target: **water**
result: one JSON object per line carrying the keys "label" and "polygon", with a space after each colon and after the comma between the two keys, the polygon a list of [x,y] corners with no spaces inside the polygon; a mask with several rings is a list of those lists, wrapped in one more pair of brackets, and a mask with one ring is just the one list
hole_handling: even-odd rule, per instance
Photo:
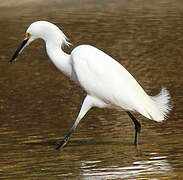
{"label": "water", "polygon": [[[0,133],[0,179],[50,179],[81,179],[85,180],[132,179],[183,179],[183,143],[182,139],[183,129],[183,111],[182,107],[183,99],[183,75],[182,71],[183,47],[183,26],[182,22],[183,14],[183,1],[169,0],[148,1],[144,0],[116,0],[112,1],[106,0],[74,0],[36,1],[32,0],[17,2],[8,0],[0,3],[0,37],[1,41],[0,46]],[[7,61],[22,40],[25,30],[31,22],[42,19],[47,20],[57,24],[71,40],[73,47],[64,49],[69,52],[76,46],[80,44],[91,44],[103,50],[123,64],[137,79],[151,96],[158,93],[162,85],[167,87],[171,92],[174,108],[168,120],[163,123],[156,123],[136,114],[142,123],[142,132],[140,138],[140,144],[137,149],[132,145],[134,133],[133,124],[124,112],[106,109],[92,109],[81,122],[76,132],[72,137],[67,147],[60,151],[55,150],[55,143],[65,135],[78,113],[84,94],[83,90],[58,71],[48,59],[45,53],[44,44],[41,40],[35,42],[21,55],[16,63],[9,65]]]}

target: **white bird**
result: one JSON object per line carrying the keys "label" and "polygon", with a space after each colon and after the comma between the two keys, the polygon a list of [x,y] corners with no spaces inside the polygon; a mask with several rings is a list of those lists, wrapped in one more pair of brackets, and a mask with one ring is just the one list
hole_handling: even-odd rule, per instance
{"label": "white bird", "polygon": [[127,112],[127,113],[132,120],[135,126],[135,137],[134,144],[138,145],[138,135],[140,134],[141,126],[140,122],[134,117],[130,111],[136,111],[147,118],[159,122],[161,122],[166,119],[167,115],[171,109],[169,92],[164,87],[158,95],[154,96],[148,96],[144,90],[130,73],[119,63],[111,57],[102,51],[90,45],[81,45],[74,48],[70,55],[61,50],[63,45],[69,45],[68,39],[60,29],[55,25],[46,21],[36,21],[29,26],[25,34],[25,38],[20,47],[15,52],[10,61],[13,62],[23,49],[31,42],[36,39],[40,38],[44,40],[46,44],[46,50],[49,57],[58,69],[68,76],[82,87],[87,93],[79,113],[73,125],[66,136],[57,145],[56,149],[58,149],[65,146],[69,138],[76,128],[79,122],[92,107],[106,108],[120,108]]}

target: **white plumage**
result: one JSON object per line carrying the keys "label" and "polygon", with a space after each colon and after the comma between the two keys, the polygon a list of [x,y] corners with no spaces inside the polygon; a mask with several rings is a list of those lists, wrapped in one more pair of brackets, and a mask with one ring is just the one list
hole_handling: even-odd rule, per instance
{"label": "white plumage", "polygon": [[162,89],[161,93],[157,96],[153,97],[148,96],[139,84],[127,70],[120,64],[112,58],[103,52],[96,48],[91,46],[86,45],[82,45],[77,47],[72,51],[71,55],[71,59],[76,76],[80,84],[85,90],[89,94],[101,100],[107,104],[116,107],[120,107],[126,110],[136,111],[140,113],[144,116],[150,119],[157,121],[163,121],[170,109],[169,104],[170,95],[166,89]]}
{"label": "white plumage", "polygon": [[[119,63],[111,57],[102,51],[92,46],[88,45],[81,45],[77,47],[72,51],[70,55],[65,53],[61,48],[63,44],[70,45],[66,37],[62,31],[55,25],[45,21],[38,21],[31,24],[27,30],[26,34],[30,35],[28,43],[38,38],[42,38],[46,44],[46,48],[48,55],[57,68],[61,71],[66,75],[70,77],[78,83],[87,93],[86,97],[81,108],[79,115],[69,133],[61,143],[59,147],[67,142],[70,135],[75,129],[77,125],[82,118],[90,108],[94,106],[102,108],[105,107],[109,107],[120,108],[126,111],[136,111],[148,118],[155,121],[160,122],[164,120],[171,109],[171,107],[169,104],[170,96],[168,91],[163,87],[161,91],[157,96],[152,97],[147,95],[143,89],[131,74]],[[16,52],[11,61],[13,61],[18,53]]]}

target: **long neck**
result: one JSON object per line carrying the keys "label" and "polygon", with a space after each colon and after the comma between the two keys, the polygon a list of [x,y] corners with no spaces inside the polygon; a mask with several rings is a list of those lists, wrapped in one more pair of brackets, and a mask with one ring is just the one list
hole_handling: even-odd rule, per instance
{"label": "long neck", "polygon": [[71,79],[72,73],[72,69],[70,59],[70,55],[64,52],[61,48],[62,47],[55,44],[48,42],[46,42],[46,47],[47,53],[49,57],[56,67],[65,74],[65,75],[70,77]]}

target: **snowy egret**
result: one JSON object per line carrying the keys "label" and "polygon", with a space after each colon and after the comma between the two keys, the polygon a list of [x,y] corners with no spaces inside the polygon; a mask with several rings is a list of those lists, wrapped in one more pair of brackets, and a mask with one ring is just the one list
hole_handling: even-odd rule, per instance
{"label": "snowy egret", "polygon": [[63,45],[69,45],[68,39],[60,29],[55,25],[46,21],[36,21],[29,26],[25,34],[25,38],[21,45],[15,52],[10,61],[13,62],[16,58],[29,43],[36,39],[40,38],[44,40],[46,44],[46,50],[48,55],[57,68],[81,86],[87,93],[82,105],[79,113],[73,125],[69,130],[65,137],[57,145],[56,150],[66,145],[71,135],[75,130],[79,122],[92,107],[107,108],[119,108],[124,110],[133,121],[135,128],[135,133],[134,144],[138,145],[138,139],[141,129],[141,123],[134,117],[130,111],[136,111],[147,118],[159,122],[161,122],[166,119],[167,115],[171,109],[169,92],[164,87],[158,95],[154,96],[148,96],[144,90],[130,73],[119,63],[111,57],[102,51],[90,45],[80,45],[73,50],[70,55],[61,50]]}

